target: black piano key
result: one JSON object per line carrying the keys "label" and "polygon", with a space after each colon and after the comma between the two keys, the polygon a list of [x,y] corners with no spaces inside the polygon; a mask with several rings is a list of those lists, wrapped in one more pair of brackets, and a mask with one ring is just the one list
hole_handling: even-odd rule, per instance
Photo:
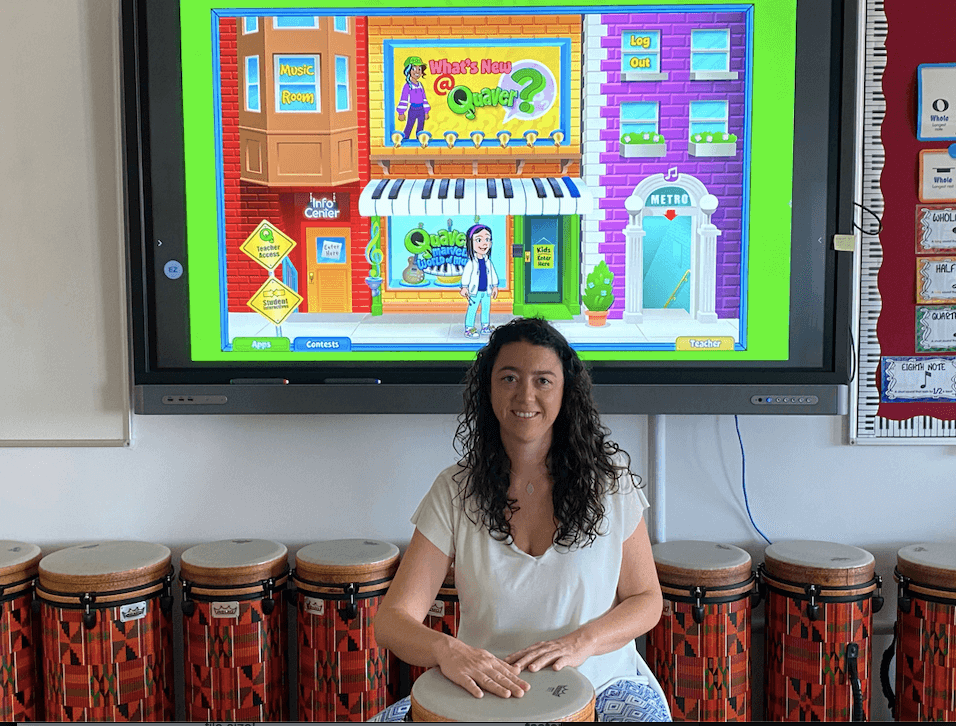
{"label": "black piano key", "polygon": [[391,180],[389,179],[382,179],[376,187],[372,195],[372,199],[376,200],[380,199],[386,187]]}
{"label": "black piano key", "polygon": [[430,199],[432,190],[434,183],[434,179],[428,179],[426,182],[422,191],[421,198],[424,199]]}
{"label": "black piano key", "polygon": [[455,199],[462,199],[464,196],[464,179],[457,179],[455,186]]}
{"label": "black piano key", "polygon": [[556,179],[548,177],[547,180],[553,192],[555,197],[559,198],[563,198],[564,194]]}
{"label": "black piano key", "polygon": [[513,190],[511,180],[508,178],[501,179],[505,198],[510,199],[514,198]]}
{"label": "black piano key", "polygon": [[447,198],[447,194],[449,185],[449,179],[442,179],[439,186],[439,191],[438,198],[443,200]]}
{"label": "black piano key", "polygon": [[538,197],[543,199],[547,197],[547,195],[543,184],[540,178],[532,178],[532,181],[535,187]]}
{"label": "black piano key", "polygon": [[497,198],[497,190],[494,178],[489,178],[486,180],[487,184],[487,194],[488,198],[493,199]]}
{"label": "black piano key", "polygon": [[580,198],[581,195],[579,191],[573,181],[570,177],[564,176],[562,180],[567,188],[572,198]]}
{"label": "black piano key", "polygon": [[388,194],[388,200],[395,200],[405,180],[399,177],[392,186]]}

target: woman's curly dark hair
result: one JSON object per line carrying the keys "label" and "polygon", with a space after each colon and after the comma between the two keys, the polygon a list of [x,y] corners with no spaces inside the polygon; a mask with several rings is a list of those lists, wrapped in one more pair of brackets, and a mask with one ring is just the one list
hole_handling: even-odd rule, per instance
{"label": "woman's curly dark hair", "polygon": [[[523,341],[552,350],[561,360],[564,380],[562,404],[553,428],[553,439],[546,464],[553,483],[553,507],[558,526],[554,539],[555,544],[568,547],[591,544],[598,535],[605,514],[604,495],[618,491],[618,481],[627,473],[635,484],[640,479],[629,471],[630,456],[607,438],[610,432],[601,422],[593,400],[591,377],[580,358],[562,335],[542,318],[519,318],[494,330],[487,345],[479,351],[465,378],[464,409],[459,418],[455,444],[463,468],[457,479],[463,501],[470,498],[478,511],[480,520],[497,541],[511,541],[510,518],[517,509],[515,500],[507,497],[510,480],[510,462],[502,444],[500,426],[491,404],[492,371],[501,348],[509,343]],[[612,461],[615,454],[623,455],[623,466]]]}

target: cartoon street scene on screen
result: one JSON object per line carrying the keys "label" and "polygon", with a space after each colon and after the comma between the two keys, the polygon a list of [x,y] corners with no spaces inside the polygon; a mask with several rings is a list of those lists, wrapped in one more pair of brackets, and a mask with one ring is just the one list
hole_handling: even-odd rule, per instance
{"label": "cartoon street scene on screen", "polygon": [[552,321],[579,351],[747,350],[751,85],[752,24],[747,5],[689,9],[631,6],[622,12],[474,14],[336,15],[280,10],[269,16],[220,11],[214,27],[221,197],[220,260],[223,351],[277,350],[307,353],[367,350],[474,351],[495,327],[517,316],[540,316]]}

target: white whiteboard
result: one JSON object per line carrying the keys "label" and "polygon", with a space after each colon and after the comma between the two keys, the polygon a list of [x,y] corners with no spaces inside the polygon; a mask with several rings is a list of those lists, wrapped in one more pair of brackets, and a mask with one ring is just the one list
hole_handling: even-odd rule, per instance
{"label": "white whiteboard", "polygon": [[115,0],[36,0],[4,3],[0,35],[0,181],[0,446],[126,445],[130,436],[119,122],[118,6]]}

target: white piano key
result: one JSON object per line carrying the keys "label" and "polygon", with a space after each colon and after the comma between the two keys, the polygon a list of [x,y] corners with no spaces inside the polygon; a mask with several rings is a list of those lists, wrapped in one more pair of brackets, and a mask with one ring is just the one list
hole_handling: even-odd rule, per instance
{"label": "white piano key", "polygon": [[517,216],[522,216],[528,213],[528,209],[524,186],[521,179],[510,179],[513,194],[513,198],[509,201],[510,210],[510,214]]}
{"label": "white piano key", "polygon": [[[476,214],[483,217],[492,216],[494,207],[493,199],[488,196],[488,178],[481,178],[476,180]],[[496,187],[500,186],[499,180],[493,180]]]}
{"label": "white piano key", "polygon": [[470,219],[481,212],[477,211],[479,207],[478,203],[479,195],[486,196],[486,192],[483,188],[480,192],[477,184],[480,182],[484,185],[484,179],[467,178],[464,184],[464,198],[460,201],[459,208],[459,214],[467,215]]}
{"label": "white piano key", "polygon": [[375,207],[372,196],[376,187],[380,182],[380,179],[372,179],[365,187],[361,193],[359,199],[359,214],[367,217],[375,215]]}
{"label": "white piano key", "polygon": [[496,197],[489,200],[491,209],[490,214],[495,215],[506,215],[513,214],[511,201],[505,197],[504,185],[501,179],[495,179],[497,193]]}
{"label": "white piano key", "polygon": [[520,182],[524,190],[526,205],[525,215],[540,216],[544,214],[544,208],[543,201],[539,198],[535,187],[531,179],[517,179],[513,181]]}
{"label": "white piano key", "polygon": [[400,189],[395,199],[391,200],[392,216],[408,216],[409,212],[410,196],[416,180],[412,179],[404,179]]}
{"label": "white piano key", "polygon": [[566,214],[561,209],[566,205],[562,204],[569,195],[562,189],[563,195],[560,199],[555,194],[546,177],[540,179],[546,195],[542,201],[542,214],[552,216]]}
{"label": "white piano key", "polygon": [[424,216],[426,212],[426,204],[422,197],[422,192],[426,185],[427,179],[410,180],[412,184],[409,192],[408,209],[409,216]]}

